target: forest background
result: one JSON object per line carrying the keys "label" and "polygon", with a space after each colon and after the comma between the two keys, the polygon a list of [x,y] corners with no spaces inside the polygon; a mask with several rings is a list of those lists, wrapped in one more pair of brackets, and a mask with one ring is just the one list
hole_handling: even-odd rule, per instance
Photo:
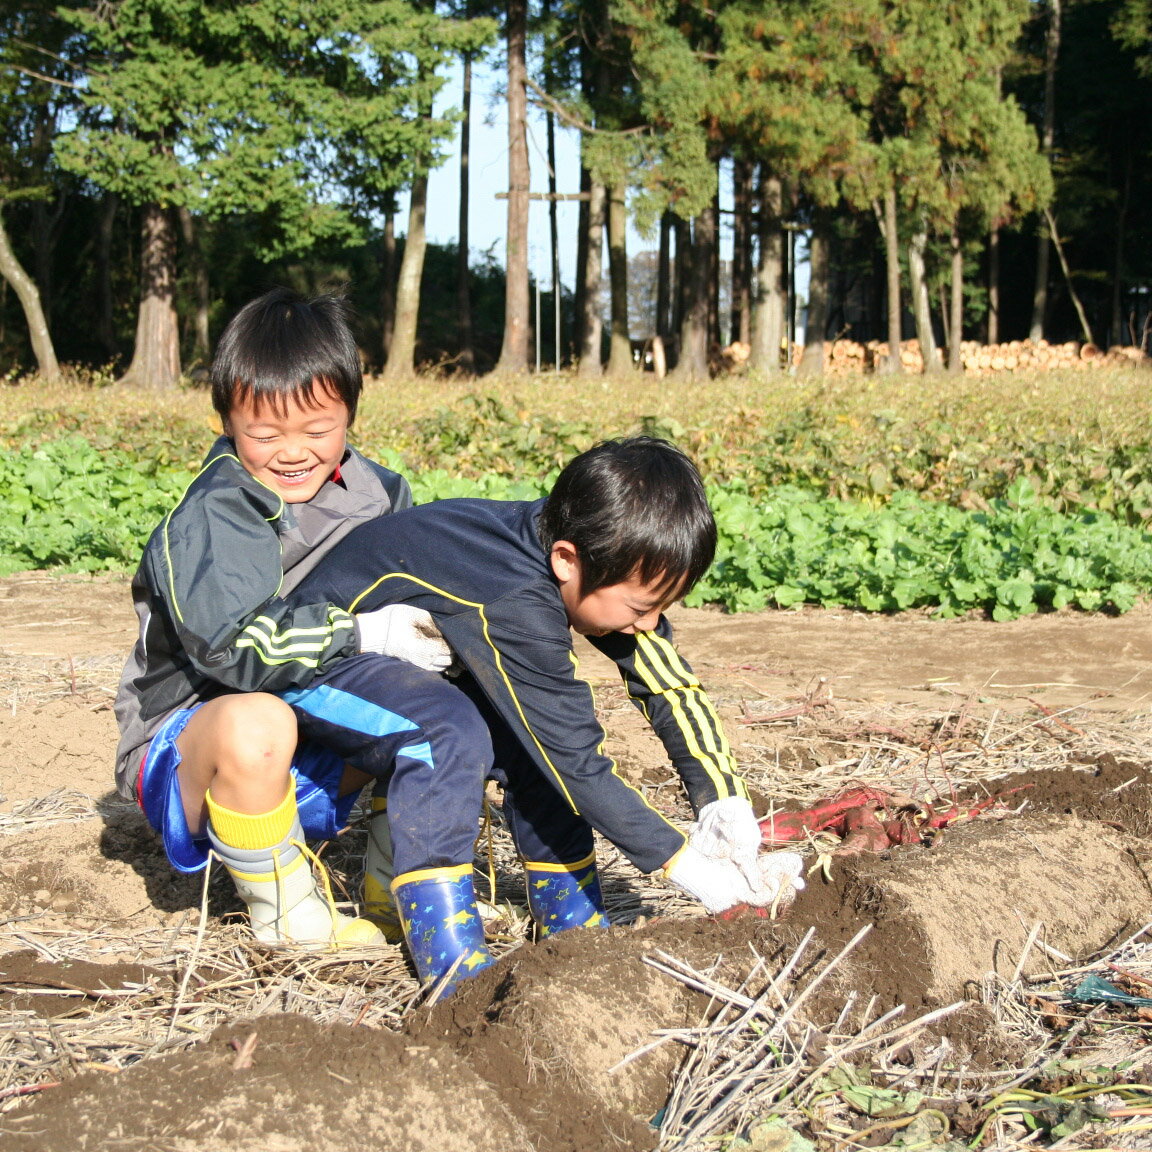
{"label": "forest background", "polygon": [[[959,340],[1040,339],[1147,345],[1152,241],[1146,212],[1152,157],[1152,7],[1147,0],[724,0],[709,6],[661,0],[507,0],[506,5],[428,0],[250,0],[238,5],[187,0],[104,0],[88,5],[5,2],[0,8],[0,112],[9,146],[0,159],[0,366],[12,380],[32,369],[51,379],[64,363],[147,387],[168,387],[209,363],[214,336],[238,304],[274,282],[311,290],[346,285],[358,309],[366,365],[396,378],[428,365],[462,373],[523,373],[539,359],[594,375],[631,369],[640,344],[659,336],[677,376],[706,377],[721,346],[740,340],[753,368],[770,373],[787,364],[791,334],[808,349],[801,371],[821,371],[825,339],[886,340],[875,368],[897,368],[899,339],[916,336],[928,367],[960,367]],[[504,260],[469,246],[471,76],[478,63],[503,70],[508,119]],[[428,178],[454,144],[460,191],[455,244],[428,244]],[[578,198],[574,283],[560,290],[557,198]],[[556,188],[556,129],[579,130],[580,191]],[[550,193],[530,193],[528,108],[543,119]],[[529,195],[544,197],[532,243],[545,245],[541,221],[547,211],[552,276],[529,280]],[[803,300],[797,289],[798,260],[811,272]]]}

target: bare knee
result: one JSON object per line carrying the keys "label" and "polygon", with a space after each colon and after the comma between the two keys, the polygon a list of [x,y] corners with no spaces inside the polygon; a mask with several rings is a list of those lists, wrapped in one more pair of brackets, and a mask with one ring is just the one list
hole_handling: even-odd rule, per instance
{"label": "bare knee", "polygon": [[177,743],[181,754],[179,773],[185,810],[192,828],[202,827],[205,819],[204,796],[208,789],[221,804],[238,811],[257,813],[270,810],[284,798],[297,739],[297,724],[291,708],[277,697],[262,693],[228,695],[208,702],[193,715]]}
{"label": "bare knee", "polygon": [[262,692],[220,698],[205,707],[216,705],[211,719],[218,772],[263,776],[270,771],[288,771],[297,742],[297,723],[291,708],[277,697]]}

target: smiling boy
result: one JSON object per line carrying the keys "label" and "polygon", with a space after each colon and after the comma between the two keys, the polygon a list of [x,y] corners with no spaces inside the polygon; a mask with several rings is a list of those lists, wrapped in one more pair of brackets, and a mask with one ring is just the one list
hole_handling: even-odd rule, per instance
{"label": "smiling boy", "polygon": [[352,528],[412,504],[404,478],[364,457],[345,443],[362,387],[359,356],[343,301],[327,295],[310,301],[279,288],[245,305],[224,331],[213,365],[212,400],[225,430],[181,500],[151,535],[132,586],[141,633],[124,671],[115,707],[121,733],[116,769],[118,791],[139,802],[175,867],[188,873],[204,868],[211,848],[231,872],[260,941],[334,945],[378,943],[381,934],[370,921],[339,914],[313,874],[304,838],[330,838],[343,826],[356,795],[393,748],[370,740],[353,755],[337,754],[279,694],[325,677],[356,683],[368,694],[390,690],[390,677],[426,684],[433,699],[447,697],[453,719],[461,711],[442,677],[381,653],[442,670],[451,658],[441,641],[421,634],[413,610],[355,617],[324,598],[288,601],[284,598]]}

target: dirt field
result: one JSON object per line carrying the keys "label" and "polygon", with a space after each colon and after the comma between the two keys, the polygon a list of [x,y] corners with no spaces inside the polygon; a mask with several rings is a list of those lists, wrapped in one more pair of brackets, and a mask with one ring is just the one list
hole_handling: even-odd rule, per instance
{"label": "dirt field", "polygon": [[[112,795],[112,690],[135,627],[124,580],[24,576],[0,580],[0,1082],[0,1144],[6,1149],[323,1150],[374,1149],[567,1152],[655,1148],[661,1137],[651,1122],[694,1082],[682,1067],[720,1003],[759,993],[769,973],[792,961],[779,993],[804,1000],[805,1060],[845,1063],[843,1038],[901,1004],[900,1023],[965,1000],[964,1006],[875,1050],[904,1076],[933,1074],[955,1132],[973,1133],[940,1077],[1018,1067],[1046,1042],[1031,1023],[1006,1024],[987,997],[989,971],[1018,983],[1114,949],[1152,919],[1144,845],[1152,827],[1152,612],[1145,607],[1122,618],[1061,614],[998,624],[813,611],[734,617],[703,611],[675,611],[680,645],[717,703],[760,807],[797,807],[859,781],[920,798],[1012,791],[991,813],[945,832],[930,845],[816,867],[795,906],[782,920],[709,921],[658,881],[640,877],[605,846],[606,895],[615,927],[528,944],[514,861],[499,826],[494,833],[495,896],[489,934],[505,957],[448,1003],[425,1008],[399,949],[328,957],[261,950],[247,940],[226,882],[176,878],[138,813]],[[582,667],[595,684],[612,755],[659,807],[684,820],[689,814],[652,738],[603,663],[585,648]],[[327,850],[333,873],[354,899],[364,834],[356,827]],[[805,1131],[823,1147],[844,1146],[815,1115]],[[701,1104],[681,1106],[687,1133]],[[755,1120],[752,1095],[734,1124]]]}

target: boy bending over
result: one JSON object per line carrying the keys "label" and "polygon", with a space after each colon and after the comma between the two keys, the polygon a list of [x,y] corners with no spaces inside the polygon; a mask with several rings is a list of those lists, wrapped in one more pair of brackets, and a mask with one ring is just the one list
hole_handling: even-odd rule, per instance
{"label": "boy bending over", "polygon": [[118,791],[139,802],[176,868],[187,873],[204,868],[211,847],[231,872],[260,941],[330,945],[372,943],[382,939],[375,924],[336,913],[327,884],[317,887],[304,837],[329,838],[338,831],[381,754],[392,757],[395,740],[382,752],[367,737],[356,755],[337,754],[325,741],[333,726],[318,731],[276,694],[305,683],[355,684],[367,698],[399,688],[425,710],[427,722],[482,726],[440,676],[374,653],[387,652],[443,670],[451,658],[440,640],[424,636],[413,608],[357,618],[322,597],[285,598],[354,527],[412,504],[407,481],[346,445],[362,385],[358,353],[342,302],[330,296],[308,301],[280,288],[246,305],[224,331],[212,371],[212,400],[225,428],[195,480],[150,538],[132,587],[141,633],[123,673],[115,708],[121,731],[116,770]]}
{"label": "boy bending over", "polygon": [[[758,859],[761,834],[718,718],[691,669],[673,647],[664,609],[691,589],[712,561],[717,532],[699,475],[689,459],[667,442],[641,437],[602,444],[570,461],[547,499],[524,503],[454,498],[362,525],[344,539],[288,598],[293,603],[333,602],[355,613],[403,603],[428,611],[466,672],[453,682],[484,714],[492,741],[469,762],[428,755],[425,787],[413,787],[409,768],[386,772],[377,788],[377,818],[370,841],[366,872],[376,893],[394,893],[402,929],[422,979],[469,975],[490,963],[475,902],[471,861],[485,775],[505,785],[504,812],[525,869],[530,910],[542,932],[606,922],[595,865],[593,829],[599,830],[644,872],[659,871],[714,912],[744,901],[763,905],[802,886],[799,857],[789,852]],[[590,687],[578,678],[571,630],[584,635],[619,666],[629,693],[661,739],[699,817],[691,840],[623,780],[605,753]],[[326,687],[305,687],[283,695],[299,712],[322,717],[334,703]],[[377,723],[407,725],[416,746],[427,734],[406,719],[406,702],[398,696]]]}

